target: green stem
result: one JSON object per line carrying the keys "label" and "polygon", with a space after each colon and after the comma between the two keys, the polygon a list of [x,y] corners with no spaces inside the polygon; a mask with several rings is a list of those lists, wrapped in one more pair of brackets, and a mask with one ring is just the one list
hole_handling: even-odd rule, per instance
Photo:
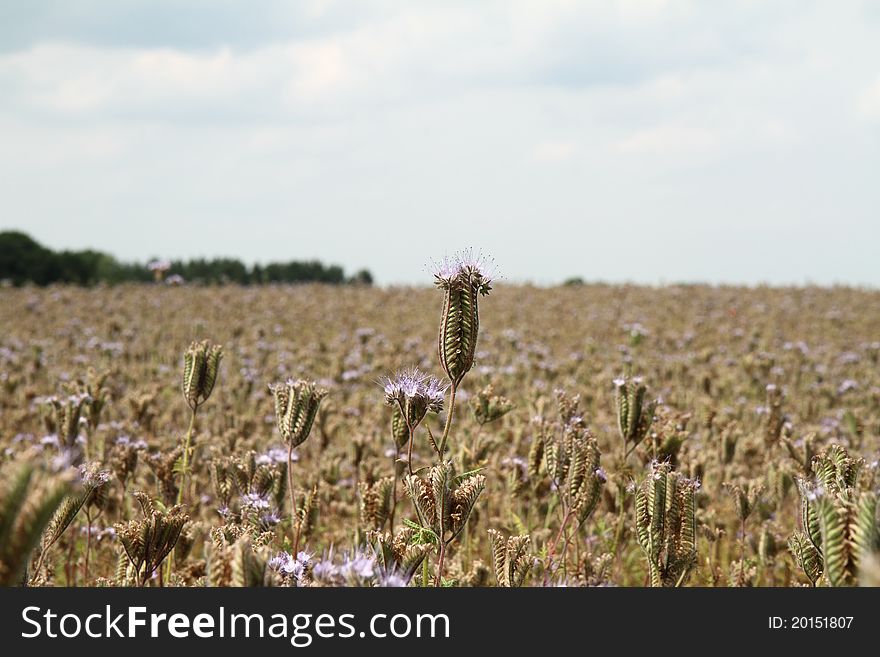
{"label": "green stem", "polygon": [[405,420],[409,434],[409,442],[407,452],[407,464],[408,470],[410,475],[414,474],[412,463],[412,455],[414,439],[414,430],[408,416],[404,413]]}
{"label": "green stem", "polygon": [[442,574],[443,570],[446,551],[446,543],[441,541],[440,551],[438,561],[436,578],[435,579],[435,587],[440,587],[442,584]]}
{"label": "green stem", "polygon": [[187,480],[190,465],[189,460],[189,456],[192,437],[194,429],[197,405],[191,408],[191,414],[189,426],[185,438],[184,445],[183,458],[181,472],[181,483],[178,491],[177,500],[177,504],[182,504],[184,499],[184,492],[187,487]]}
{"label": "green stem", "polygon": [[446,448],[448,438],[451,428],[452,420],[456,397],[457,385],[452,385],[450,392],[450,398],[444,430],[441,439],[439,447],[439,452],[441,460]]}
{"label": "green stem", "polygon": [[89,571],[89,558],[91,546],[91,535],[92,521],[89,509],[86,509],[85,513],[87,521],[87,535],[83,571],[83,578],[86,585],[88,585]]}
{"label": "green stem", "polygon": [[[187,479],[190,465],[189,460],[189,454],[194,430],[197,406],[192,406],[190,420],[187,432],[185,436],[183,453],[181,467],[181,480],[178,491],[176,503],[179,505],[183,503],[185,491],[188,483]],[[167,556],[165,567],[165,581],[170,583],[173,566],[173,549]]]}
{"label": "green stem", "polygon": [[564,514],[561,526],[553,542],[549,548],[547,554],[547,563],[545,571],[545,580],[544,578],[545,587],[549,582],[550,578],[553,573],[554,559],[556,549],[561,538],[572,515],[572,511],[568,510]]}
{"label": "green stem", "polygon": [[446,506],[445,497],[445,493],[447,482],[445,479],[441,491],[439,509],[439,552],[437,566],[437,571],[435,581],[435,587],[441,586],[443,568],[447,543],[444,539],[445,532],[444,525],[444,518]]}
{"label": "green stem", "polygon": [[293,445],[291,441],[289,445],[287,459],[287,473],[289,494],[291,505],[291,515],[292,529],[294,530],[293,541],[293,549],[292,554],[295,556],[298,552],[298,548],[302,523],[300,521],[297,509],[295,492],[293,483],[292,466],[292,455]]}
{"label": "green stem", "polygon": [[393,462],[393,474],[394,478],[393,480],[392,497],[390,515],[390,531],[393,536],[394,532],[394,525],[397,502],[398,474],[398,470],[399,448],[395,447],[395,456]]}

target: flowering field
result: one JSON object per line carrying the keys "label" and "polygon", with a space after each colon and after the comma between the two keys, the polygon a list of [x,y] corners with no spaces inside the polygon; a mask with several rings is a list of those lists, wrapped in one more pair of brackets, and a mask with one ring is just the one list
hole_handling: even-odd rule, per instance
{"label": "flowering field", "polygon": [[258,585],[567,586],[780,586],[878,584],[877,464],[880,433],[880,292],[851,289],[790,289],[579,285],[554,288],[496,285],[453,262],[433,288],[123,286],[93,289],[65,287],[0,289],[0,428],[0,584],[146,586]]}

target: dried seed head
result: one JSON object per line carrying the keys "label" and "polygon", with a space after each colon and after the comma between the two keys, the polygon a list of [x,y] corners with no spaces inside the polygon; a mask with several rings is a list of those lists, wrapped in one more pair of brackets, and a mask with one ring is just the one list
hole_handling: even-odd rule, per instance
{"label": "dried seed head", "polygon": [[49,430],[58,436],[59,447],[69,449],[74,448],[80,433],[80,425],[85,422],[83,415],[94,401],[92,397],[86,393],[77,393],[60,397],[54,396],[44,399],[43,403],[52,410],[52,415],[46,419]]}
{"label": "dried seed head", "polygon": [[403,586],[408,584],[430,549],[430,545],[416,543],[413,528],[405,527],[392,536],[389,532],[371,531],[367,532],[367,541],[373,549],[380,572],[380,582],[384,582],[386,586],[390,584],[390,580],[396,578],[400,580]]}
{"label": "dried seed head", "polygon": [[439,339],[439,356],[441,365],[453,386],[457,386],[473,365],[479,328],[478,298],[489,294],[495,273],[492,261],[480,253],[475,254],[469,249],[434,264],[434,273],[436,285],[445,292]]}
{"label": "dried seed head", "polygon": [[388,519],[391,508],[392,497],[395,483],[393,477],[384,477],[372,483],[364,481],[358,483],[357,487],[360,504],[361,521],[364,527],[376,530],[380,529]]}
{"label": "dried seed head", "polygon": [[476,421],[481,425],[492,422],[502,417],[508,413],[513,409],[513,404],[510,400],[503,396],[495,394],[494,387],[490,384],[472,397],[469,402]]}
{"label": "dried seed head", "polygon": [[152,499],[142,492],[134,492],[144,518],[114,525],[117,535],[140,583],[142,586],[157,569],[176,544],[183,528],[189,517],[178,504],[166,510],[159,510]]}
{"label": "dried seed head", "polygon": [[638,488],[636,494],[636,531],[637,539],[647,558],[651,586],[678,586],[686,580],[696,562],[696,529],[695,498],[698,482],[684,477],[673,469],[669,463],[656,463],[651,464],[651,471]]}
{"label": "dried seed head", "polygon": [[184,366],[182,384],[183,394],[190,408],[194,410],[209,398],[215,385],[220,363],[222,356],[222,345],[211,345],[207,340],[199,342],[193,342],[184,354]]}
{"label": "dried seed head", "polygon": [[316,383],[303,380],[290,381],[270,385],[269,389],[274,394],[276,420],[279,431],[286,442],[294,447],[300,445],[308,438],[321,401],[328,394],[326,390],[318,387]]}
{"label": "dried seed head", "polygon": [[647,389],[641,377],[627,378],[621,377],[614,380],[617,408],[618,426],[621,437],[626,444],[638,445],[646,436],[654,419],[654,413],[657,403],[656,401],[646,401],[645,397]]}
{"label": "dried seed head", "polygon": [[485,487],[486,480],[484,475],[468,473],[457,477],[453,476],[451,461],[446,461],[432,467],[423,479],[418,475],[410,475],[404,479],[405,490],[412,501],[420,523],[424,527],[430,528],[439,539],[444,542],[458,536],[464,527],[477,499]]}
{"label": "dried seed head", "polygon": [[534,556],[529,553],[531,539],[529,535],[511,536],[505,540],[502,534],[495,530],[489,529],[489,537],[492,548],[493,564],[496,581],[499,587],[517,587],[522,586],[535,560]]}

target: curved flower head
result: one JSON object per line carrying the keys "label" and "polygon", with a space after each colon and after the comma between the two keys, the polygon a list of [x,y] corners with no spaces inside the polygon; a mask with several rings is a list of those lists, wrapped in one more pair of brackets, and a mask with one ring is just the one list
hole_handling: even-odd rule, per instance
{"label": "curved flower head", "polygon": [[191,409],[195,409],[206,401],[213,391],[223,354],[222,346],[210,344],[207,340],[199,342],[193,342],[184,354],[184,365],[182,381],[182,389],[184,397]]}
{"label": "curved flower head", "polygon": [[275,412],[277,424],[279,431],[286,442],[295,448],[308,438],[321,401],[328,394],[325,389],[318,387],[316,383],[303,380],[288,380],[287,382],[274,384],[268,387],[275,397]]}
{"label": "curved flower head", "polygon": [[457,387],[466,374],[473,366],[479,330],[479,297],[487,295],[491,289],[491,284],[496,275],[494,261],[480,252],[474,253],[473,249],[467,249],[452,256],[448,256],[433,265],[436,286],[445,292],[438,346],[440,363],[453,387]]}
{"label": "curved flower head", "polygon": [[379,381],[385,391],[385,403],[389,405],[396,405],[404,414],[408,421],[411,428],[415,428],[421,422],[428,411],[438,413],[442,410],[446,388],[438,379],[413,367],[398,371],[389,377],[384,377]]}

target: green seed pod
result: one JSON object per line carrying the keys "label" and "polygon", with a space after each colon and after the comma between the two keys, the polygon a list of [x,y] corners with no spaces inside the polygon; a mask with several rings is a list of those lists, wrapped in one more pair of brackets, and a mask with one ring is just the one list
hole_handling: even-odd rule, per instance
{"label": "green seed pod", "polygon": [[687,579],[696,561],[695,491],[700,487],[697,481],[687,479],[673,470],[668,463],[654,463],[649,474],[636,493],[636,533],[638,541],[647,558],[651,586],[679,586]]}
{"label": "green seed pod", "polygon": [[802,532],[796,532],[788,541],[789,549],[798,564],[803,570],[810,582],[811,586],[814,586],[822,573],[822,558],[812,541]]}
{"label": "green seed pod", "polygon": [[634,447],[644,440],[653,422],[656,405],[656,401],[645,401],[646,387],[639,376],[631,379],[619,378],[614,381],[617,404],[618,430],[622,438],[626,444],[630,444]]}
{"label": "green seed pod", "polygon": [[190,408],[194,410],[209,398],[215,385],[220,363],[222,356],[222,345],[212,345],[207,341],[193,342],[184,354],[184,366],[182,384],[183,394]]}
{"label": "green seed pod", "polygon": [[308,438],[321,401],[327,395],[327,391],[318,387],[315,383],[302,380],[295,381],[290,380],[285,383],[272,385],[270,389],[274,395],[277,426],[284,440],[290,445],[297,447]]}
{"label": "green seed pod", "polygon": [[864,459],[850,456],[841,445],[830,445],[812,460],[813,479],[797,479],[802,501],[802,532],[797,532],[789,542],[789,547],[812,585],[822,576],[830,586],[850,586],[858,581],[859,570],[872,554],[880,551],[880,525],[877,520],[877,495],[871,490],[872,478],[866,474]]}
{"label": "green seed pod", "polygon": [[410,437],[409,430],[399,405],[395,404],[392,408],[392,418],[391,423],[392,433],[395,444],[398,449],[402,449],[407,443]]}
{"label": "green seed pod", "polygon": [[528,472],[530,479],[535,480],[539,477],[541,465],[544,457],[544,448],[545,444],[542,436],[535,436],[532,441],[528,456]]}
{"label": "green seed pod", "polygon": [[453,385],[457,386],[472,367],[475,353],[479,328],[478,295],[470,284],[454,284],[447,289],[443,308],[439,338],[439,351],[440,363]]}
{"label": "green seed pod", "polygon": [[480,255],[475,256],[470,250],[440,262],[435,268],[436,285],[445,292],[438,344],[440,364],[454,387],[458,386],[463,378],[473,365],[479,330],[479,313],[478,304],[479,296],[486,296],[491,289],[492,274],[486,260]]}

